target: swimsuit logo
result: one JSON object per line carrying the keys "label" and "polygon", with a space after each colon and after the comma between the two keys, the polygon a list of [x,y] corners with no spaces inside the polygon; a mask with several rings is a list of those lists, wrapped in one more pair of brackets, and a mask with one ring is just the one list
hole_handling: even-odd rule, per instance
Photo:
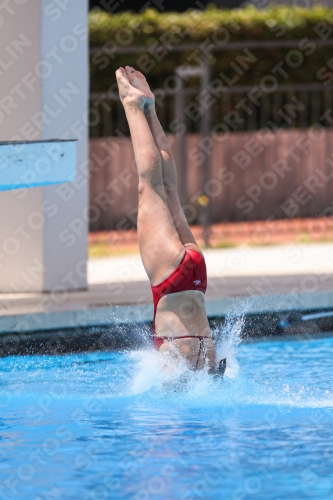
{"label": "swimsuit logo", "polygon": [[200,285],[201,284],[201,280],[195,280],[194,283],[196,285]]}

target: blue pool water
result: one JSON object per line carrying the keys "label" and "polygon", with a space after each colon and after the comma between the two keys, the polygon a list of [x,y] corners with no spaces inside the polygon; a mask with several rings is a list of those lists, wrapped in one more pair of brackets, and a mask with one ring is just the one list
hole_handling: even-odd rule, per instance
{"label": "blue pool water", "polygon": [[207,374],[184,374],[181,367],[170,374],[161,369],[159,355],[151,351],[124,353],[100,353],[47,357],[9,357],[0,360],[0,391],[1,403],[0,426],[0,498],[26,500],[81,499],[189,500],[212,499],[298,500],[303,499],[329,500],[333,498],[333,441],[332,437],[333,409],[332,368],[333,338],[316,338],[303,341],[274,341],[237,345],[237,335],[233,334],[219,349],[227,353],[229,365],[224,382],[215,381]]}

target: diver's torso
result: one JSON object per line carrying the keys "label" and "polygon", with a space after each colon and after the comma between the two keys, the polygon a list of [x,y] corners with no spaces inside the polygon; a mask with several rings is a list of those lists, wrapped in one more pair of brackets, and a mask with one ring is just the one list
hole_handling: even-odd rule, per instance
{"label": "diver's torso", "polygon": [[155,321],[155,329],[158,336],[165,337],[175,337],[191,335],[196,336],[211,336],[210,329],[205,309],[204,298],[204,293],[193,290],[169,294],[162,297],[159,302],[157,307]]}

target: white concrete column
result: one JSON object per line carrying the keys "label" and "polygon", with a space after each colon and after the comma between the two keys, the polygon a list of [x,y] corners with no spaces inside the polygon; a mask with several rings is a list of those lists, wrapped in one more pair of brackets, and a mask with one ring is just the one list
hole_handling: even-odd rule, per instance
{"label": "white concrete column", "polygon": [[38,140],[64,138],[77,139],[77,182],[0,193],[0,292],[57,291],[86,288],[88,178],[88,35],[87,20],[88,0],[13,0],[3,3],[0,13],[1,42],[0,49],[0,73],[1,83],[0,108],[0,140]]}

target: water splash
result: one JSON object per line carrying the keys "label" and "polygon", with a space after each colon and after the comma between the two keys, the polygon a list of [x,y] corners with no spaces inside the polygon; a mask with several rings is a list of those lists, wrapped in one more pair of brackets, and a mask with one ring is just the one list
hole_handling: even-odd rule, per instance
{"label": "water splash", "polygon": [[[145,345],[141,350],[129,351],[81,354],[62,356],[9,357],[1,359],[0,374],[0,397],[10,397],[36,396],[47,393],[53,400],[99,397],[119,405],[133,403],[142,397],[147,407],[157,407],[164,404],[166,397],[178,408],[181,403],[191,407],[209,408],[218,407],[271,405],[275,407],[312,408],[321,407],[332,408],[333,402],[331,359],[333,354],[333,339],[313,339],[309,341],[286,341],[282,339],[241,345],[243,335],[244,315],[227,317],[224,324],[214,329],[218,359],[227,358],[227,369],[223,380],[215,379],[205,370],[195,372],[188,369],[185,363],[167,353],[162,354]],[[142,336],[147,333],[143,327]]]}
{"label": "water splash", "polygon": [[[208,369],[204,369],[197,372],[190,370],[182,359],[174,356],[168,352],[163,354],[153,350],[146,350],[142,351],[133,351],[127,354],[136,366],[131,387],[132,394],[137,394],[145,392],[155,388],[164,392],[180,391],[199,395],[206,393],[213,382],[217,382],[217,386],[220,387],[220,381],[214,381],[213,377],[208,373]],[[227,369],[225,374],[225,378],[235,379],[241,370],[237,358],[237,348],[242,339],[242,330],[244,322],[244,315],[237,317],[227,317],[225,323],[221,326],[216,327],[213,331],[214,338],[216,339],[217,360],[227,358]]]}
{"label": "water splash", "polygon": [[225,376],[234,378],[238,375],[240,368],[237,358],[237,348],[242,340],[242,332],[244,324],[244,312],[242,315],[237,317],[233,316],[227,316],[224,325],[221,327],[216,327],[213,331],[213,335],[216,340],[216,345],[217,359],[219,360],[227,358],[227,368]]}
{"label": "water splash", "polygon": [[[320,371],[318,364],[324,369],[319,359],[325,354],[320,346],[317,354],[317,346],[328,341],[314,340],[310,343],[287,343],[275,340],[271,342],[260,343],[243,346],[239,357],[238,348],[242,341],[245,311],[241,316],[228,316],[223,325],[215,327],[213,332],[216,343],[218,360],[227,358],[227,369],[223,380],[214,379],[206,370],[195,372],[188,369],[185,363],[167,354],[161,354],[153,350],[137,351],[128,354],[133,363],[129,382],[131,395],[147,393],[156,403],[167,394],[174,393],[177,401],[191,405],[211,407],[215,406],[254,405],[279,407],[310,408],[325,407],[329,408],[333,406],[331,383]],[[300,368],[303,364],[303,358],[308,360],[311,355],[312,365],[308,366],[306,374]],[[317,373],[316,380],[309,375],[312,370]]]}

